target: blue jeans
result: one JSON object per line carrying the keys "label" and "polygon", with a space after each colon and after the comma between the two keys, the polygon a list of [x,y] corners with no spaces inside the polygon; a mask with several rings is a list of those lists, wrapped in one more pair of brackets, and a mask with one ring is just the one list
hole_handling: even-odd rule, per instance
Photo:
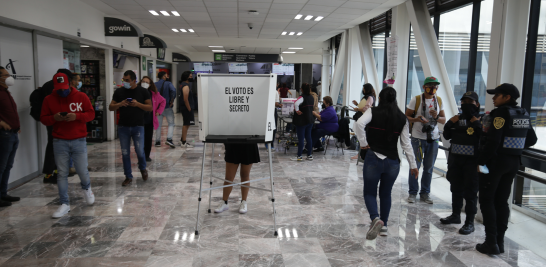
{"label": "blue jeans", "polygon": [[[373,220],[378,217],[383,221],[385,226],[387,226],[387,224],[391,207],[391,191],[399,173],[400,167],[399,161],[386,158],[382,159],[378,158],[376,154],[370,149],[369,149],[366,155],[366,160],[364,161],[363,172],[364,186],[363,191],[365,204],[370,215],[370,219]],[[379,184],[380,215],[378,211],[377,202],[378,182]]]}
{"label": "blue jeans", "polygon": [[[429,143],[425,140],[420,139],[411,137],[411,142],[416,160],[418,170],[423,162],[423,170],[421,180],[421,185],[420,194],[429,194],[434,164],[437,157],[438,150],[439,146],[438,139],[435,140],[431,143]],[[417,195],[419,191],[419,181],[410,172],[408,176],[409,194],[413,195]]]}
{"label": "blue jeans", "polygon": [[18,133],[12,132],[10,131],[0,130],[0,196],[7,196],[8,183],[10,174],[10,170],[12,169],[16,152],[18,147],[19,141]]}
{"label": "blue jeans", "polygon": [[309,157],[312,153],[312,144],[311,133],[313,125],[313,123],[310,124],[302,126],[296,126],[297,135],[298,139],[298,157],[303,155],[302,154],[304,146],[304,137],[306,141],[307,154]]}
{"label": "blue jeans", "polygon": [[138,165],[140,170],[146,170],[146,163],[144,149],[144,126],[127,127],[125,126],[118,126],[118,134],[120,141],[122,154],[124,174],[128,180],[133,178],[131,167],[130,150],[131,142],[131,138],[133,141],[138,160]]}
{"label": "blue jeans", "polygon": [[76,170],[80,178],[81,188],[85,190],[90,187],[90,180],[88,170],[88,166],[87,147],[86,138],[81,138],[72,140],[68,140],[53,138],[53,146],[55,161],[58,171],[57,185],[61,204],[70,205],[68,193],[68,177],[71,159],[72,159]]}
{"label": "blue jeans", "polygon": [[312,138],[313,147],[317,148],[321,148],[322,146],[321,142],[318,140],[326,135],[332,134],[332,133],[327,131],[324,129],[313,129],[311,135],[312,135],[311,140]]}
{"label": "blue jeans", "polygon": [[168,124],[168,133],[167,140],[172,140],[174,129],[175,124],[174,121],[174,114],[172,108],[165,108],[163,112],[160,116],[157,117],[158,121],[158,127],[156,131],[156,142],[160,142],[161,140],[161,132],[163,120],[163,117],[166,117]]}

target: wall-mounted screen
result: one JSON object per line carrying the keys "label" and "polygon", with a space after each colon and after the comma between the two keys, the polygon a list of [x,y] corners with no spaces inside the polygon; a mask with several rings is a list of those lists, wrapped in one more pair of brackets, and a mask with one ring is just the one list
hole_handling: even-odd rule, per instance
{"label": "wall-mounted screen", "polygon": [[279,75],[294,75],[294,64],[286,63],[281,64],[277,63],[274,63],[272,67],[272,73]]}

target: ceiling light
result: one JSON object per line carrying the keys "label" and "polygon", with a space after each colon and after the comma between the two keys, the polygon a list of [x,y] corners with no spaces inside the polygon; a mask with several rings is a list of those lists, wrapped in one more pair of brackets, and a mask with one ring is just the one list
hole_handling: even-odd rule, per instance
{"label": "ceiling light", "polygon": [[84,48],[89,47],[88,45],[81,45],[80,47]]}
{"label": "ceiling light", "polygon": [[212,50],[212,52],[225,52],[225,50]]}
{"label": "ceiling light", "polygon": [[159,12],[165,16],[170,16],[170,14],[166,11],[161,11]]}
{"label": "ceiling light", "polygon": [[289,35],[294,35],[296,33],[294,32],[290,32]]}
{"label": "ceiling light", "polygon": [[318,15],[315,19],[315,21],[319,21],[323,19],[325,17],[319,16]]}
{"label": "ceiling light", "polygon": [[179,32],[179,30],[173,28],[172,30],[175,32]]}
{"label": "ceiling light", "polygon": [[302,48],[287,48],[290,49],[304,49]]}
{"label": "ceiling light", "polygon": [[304,15],[299,14],[295,17],[295,19],[299,19]]}
{"label": "ceiling light", "polygon": [[289,51],[285,51],[281,53],[288,53],[293,54],[291,53],[295,53],[297,52]]}
{"label": "ceiling light", "polygon": [[286,32],[282,32],[281,36],[282,35],[286,35],[288,33]]}
{"label": "ceiling light", "polygon": [[250,15],[259,15],[259,12],[255,10],[249,10],[248,13]]}
{"label": "ceiling light", "polygon": [[155,16],[159,16],[159,12],[158,14],[157,12],[153,10],[149,10],[150,13]]}
{"label": "ceiling light", "polygon": [[309,15],[305,17],[304,20],[309,20],[313,18],[313,16],[311,15]]}
{"label": "ceiling light", "polygon": [[193,33],[195,31],[192,29],[188,29],[188,31]]}
{"label": "ceiling light", "polygon": [[303,34],[303,32],[298,32],[297,35],[299,36]]}
{"label": "ceiling light", "polygon": [[171,13],[175,16],[180,16],[180,14],[176,11],[171,11]]}
{"label": "ceiling light", "polygon": [[224,46],[218,45],[209,45],[209,47],[222,47]]}
{"label": "ceiling light", "polygon": [[230,49],[230,51],[235,51],[235,49]]}
{"label": "ceiling light", "polygon": [[184,29],[180,29],[181,32],[186,32],[188,31]]}

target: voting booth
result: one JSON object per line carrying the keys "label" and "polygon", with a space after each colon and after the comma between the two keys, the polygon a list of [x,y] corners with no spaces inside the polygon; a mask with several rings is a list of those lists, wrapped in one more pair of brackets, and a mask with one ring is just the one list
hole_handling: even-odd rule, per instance
{"label": "voting booth", "polygon": [[[211,190],[237,186],[270,192],[273,209],[273,218],[275,230],[277,236],[276,228],[274,187],[272,167],[271,145],[268,146],[268,152],[270,176],[244,182],[237,183],[213,176],[212,167],[214,156],[214,143],[223,143],[245,144],[252,143],[271,143],[273,139],[273,132],[275,128],[275,99],[277,74],[211,74],[197,73],[199,115],[198,116],[199,139],[204,143],[200,187],[198,202],[198,210],[195,235],[199,234],[199,228],[200,206],[203,192],[209,191],[209,206],[208,213],[211,213]],[[204,169],[207,144],[212,144],[210,184],[209,188],[203,190]],[[244,184],[270,179],[271,189],[253,187]],[[213,178],[230,183],[229,185],[214,186]]]}

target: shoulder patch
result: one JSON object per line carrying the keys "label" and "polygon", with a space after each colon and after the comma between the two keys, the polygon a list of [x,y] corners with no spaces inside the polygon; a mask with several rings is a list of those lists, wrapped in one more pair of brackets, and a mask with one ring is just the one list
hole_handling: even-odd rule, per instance
{"label": "shoulder patch", "polygon": [[494,119],[493,124],[496,129],[499,129],[503,127],[505,122],[504,118],[502,117],[497,117],[495,118]]}

